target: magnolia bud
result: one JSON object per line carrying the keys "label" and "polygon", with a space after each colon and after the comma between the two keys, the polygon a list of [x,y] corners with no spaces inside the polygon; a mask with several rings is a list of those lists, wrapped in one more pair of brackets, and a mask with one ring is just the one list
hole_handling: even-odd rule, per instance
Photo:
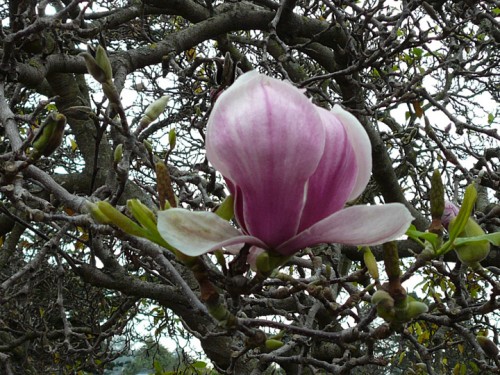
{"label": "magnolia bud", "polygon": [[269,253],[266,251],[262,251],[256,258],[255,262],[255,266],[258,271],[263,274],[267,274],[273,270],[272,266],[270,264],[270,260]]}
{"label": "magnolia bud", "polygon": [[122,160],[123,154],[123,144],[120,144],[115,148],[114,153],[114,163],[117,164]]}
{"label": "magnolia bud", "polygon": [[431,183],[430,196],[431,210],[431,214],[433,219],[438,219],[442,217],[445,208],[444,193],[444,187],[442,181],[441,176],[437,168],[432,175]]}
{"label": "magnolia bud", "polygon": [[377,290],[373,295],[371,299],[371,303],[377,307],[377,312],[378,316],[382,318],[387,322],[392,322],[395,317],[394,300],[387,291],[381,290]]}
{"label": "magnolia bud", "polygon": [[106,82],[106,72],[99,66],[94,58],[90,53],[86,52],[83,52],[78,55],[81,56],[85,59],[85,63],[88,71],[93,77],[96,81],[102,84],[102,83]]}
{"label": "magnolia bud", "polygon": [[150,232],[155,234],[157,231],[157,220],[155,214],[145,205],[137,199],[131,199],[127,201],[127,207],[137,221],[146,229]]}
{"label": "magnolia bud", "polygon": [[405,321],[409,321],[428,311],[428,307],[425,303],[417,301],[410,301],[405,311],[404,315]]}
{"label": "magnolia bud", "polygon": [[274,350],[278,349],[284,345],[284,344],[282,341],[274,339],[268,339],[265,341],[265,345],[266,349],[270,350]]}
{"label": "magnolia bud", "polygon": [[169,143],[170,151],[174,149],[176,145],[176,133],[174,128],[172,128],[169,132]]}
{"label": "magnolia bud", "polygon": [[147,126],[158,118],[160,114],[164,112],[168,103],[169,97],[165,95],[158,99],[147,107],[145,111],[144,115],[140,122],[141,129]]}
{"label": "magnolia bud", "polygon": [[97,205],[89,201],[86,204],[86,209],[91,215],[93,219],[97,222],[101,224],[111,224],[112,220],[107,217],[99,208]]}
{"label": "magnolia bud", "polygon": [[364,250],[363,256],[364,262],[369,272],[373,279],[378,280],[379,278],[379,273],[376,259],[373,254],[369,247],[365,247]]}
{"label": "magnolia bud", "polygon": [[[479,262],[486,258],[490,251],[490,243],[486,240],[473,243],[455,246],[455,250],[460,261],[473,269],[478,269],[480,266]],[[485,233],[473,218],[469,217],[467,222],[463,231],[458,237],[472,237],[484,235]],[[450,223],[450,231],[454,224],[453,219]]]}
{"label": "magnolia bud", "polygon": [[456,205],[449,201],[445,201],[445,204],[443,212],[441,219],[442,225],[447,229],[452,219],[453,219],[458,215],[459,209]]}
{"label": "magnolia bud", "polygon": [[176,197],[173,189],[169,172],[168,168],[164,162],[160,161],[155,164],[155,168],[157,179],[157,188],[160,206],[160,209],[165,209],[167,201],[171,207],[177,207],[177,202]]}
{"label": "magnolia bud", "polygon": [[119,211],[109,203],[104,201],[100,201],[96,203],[96,204],[100,212],[104,215],[109,219],[110,223],[115,225],[126,233],[137,236],[142,237],[147,237],[147,232],[136,223],[126,216]]}
{"label": "magnolia bud", "polygon": [[105,75],[105,80],[108,81],[112,81],[113,76],[112,73],[112,68],[108,57],[104,48],[100,45],[99,45],[96,50],[95,60],[97,64],[103,71]]}
{"label": "magnolia bud", "polygon": [[55,112],[51,112],[38,130],[32,142],[33,151],[32,158],[34,160],[38,159],[42,155],[48,157],[57,149],[63,140],[64,130],[66,123],[66,117],[63,115]]}

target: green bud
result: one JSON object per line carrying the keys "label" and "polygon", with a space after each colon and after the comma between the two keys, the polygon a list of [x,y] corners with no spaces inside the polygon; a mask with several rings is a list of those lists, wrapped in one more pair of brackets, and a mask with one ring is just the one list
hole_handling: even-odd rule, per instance
{"label": "green bud", "polygon": [[370,248],[368,247],[364,247],[363,252],[363,256],[364,262],[369,272],[373,279],[378,280],[379,278],[379,274],[377,262]]}
{"label": "green bud", "polygon": [[94,58],[90,53],[86,52],[83,52],[78,55],[81,56],[85,59],[85,63],[88,71],[93,77],[96,81],[102,84],[102,83],[106,82],[106,73],[98,64]]}
{"label": "green bud", "polygon": [[32,142],[33,152],[32,159],[34,160],[38,159],[42,155],[48,157],[59,147],[63,139],[66,122],[66,117],[62,114],[54,112],[51,112],[47,117],[38,130]]}
{"label": "green bud", "polygon": [[444,188],[441,177],[440,172],[436,169],[432,175],[431,184],[430,194],[431,214],[433,219],[439,219],[442,217],[445,205],[444,192]]}
{"label": "green bud", "polygon": [[119,144],[115,149],[114,154],[114,163],[118,163],[122,160],[123,154],[123,144]]}
{"label": "green bud", "polygon": [[109,203],[105,201],[100,201],[96,203],[99,210],[110,220],[111,224],[115,225],[126,233],[137,236],[142,237],[148,237],[147,232],[136,223],[126,216],[119,211]]}
{"label": "green bud", "polygon": [[105,75],[105,81],[107,81],[111,82],[113,77],[111,64],[104,48],[100,45],[99,45],[96,50],[95,60],[98,66],[101,68]]}
{"label": "green bud", "polygon": [[[478,242],[470,244],[466,244],[455,246],[455,251],[460,261],[473,269],[481,268],[479,262],[485,259],[488,255],[490,251],[490,243],[486,240]],[[471,237],[480,236],[485,234],[484,230],[477,223],[472,217],[469,217],[463,231],[460,233],[458,237]],[[454,218],[450,223],[449,227],[451,232],[455,223],[455,219]]]}
{"label": "green bud", "polygon": [[86,209],[89,214],[90,212],[90,214],[95,221],[101,224],[111,224],[112,220],[107,217],[99,208],[97,205],[87,200],[86,205]]}
{"label": "green bud", "polygon": [[378,316],[382,318],[387,322],[392,322],[395,318],[394,300],[387,291],[383,290],[377,290],[373,295],[371,299],[371,303],[376,306]]}
{"label": "green bud", "polygon": [[209,312],[211,316],[217,320],[217,321],[222,322],[228,319],[228,318],[231,314],[230,313],[224,305],[218,302],[218,303],[213,304],[209,304],[207,307]]}
{"label": "green bud", "polygon": [[284,344],[282,341],[274,339],[268,339],[265,341],[265,345],[266,349],[271,350],[271,351],[274,350],[278,349],[284,345]]}
{"label": "green bud", "polygon": [[172,128],[169,132],[169,144],[170,150],[173,150],[175,148],[176,144],[176,132],[174,128]]}
{"label": "green bud", "polygon": [[225,220],[229,221],[230,220],[234,217],[234,197],[230,194],[221,204],[217,209],[215,212],[217,215]]}
{"label": "green bud", "polygon": [[127,201],[127,207],[134,217],[141,225],[143,227],[152,233],[157,233],[157,220],[155,214],[145,205],[137,199],[131,199]]}
{"label": "green bud", "polygon": [[286,332],[285,330],[282,330],[275,335],[270,336],[269,339],[280,340],[283,338]]}
{"label": "green bud", "polygon": [[166,108],[169,99],[170,98],[166,95],[158,99],[147,107],[145,111],[144,115],[140,122],[141,129],[147,126],[158,118],[160,114],[164,112]]}
{"label": "green bud", "polygon": [[388,323],[390,323],[395,320],[395,316],[396,314],[394,309],[389,306],[386,305],[386,303],[381,303],[376,307],[377,309],[377,315],[381,318]]}
{"label": "green bud", "polygon": [[258,271],[263,274],[267,274],[271,272],[273,269],[270,264],[270,260],[269,253],[265,251],[261,253],[256,257],[256,262],[255,264]]}
{"label": "green bud", "polygon": [[393,299],[387,291],[383,290],[378,290],[372,295],[371,302],[373,305],[377,305],[381,302],[388,300],[392,300],[392,304],[394,304],[394,300]]}
{"label": "green bud", "polygon": [[406,310],[404,314],[405,321],[409,321],[428,311],[428,307],[425,303],[418,301],[410,301]]}

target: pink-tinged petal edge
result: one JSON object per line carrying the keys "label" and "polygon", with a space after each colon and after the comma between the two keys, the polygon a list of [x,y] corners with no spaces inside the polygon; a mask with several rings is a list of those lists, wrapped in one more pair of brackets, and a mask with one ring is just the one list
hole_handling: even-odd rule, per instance
{"label": "pink-tinged petal edge", "polygon": [[352,200],[358,197],[364,190],[370,178],[372,167],[371,144],[368,136],[364,128],[354,115],[346,111],[340,105],[335,105],[331,111],[342,123],[347,133],[350,143],[354,147],[358,168],[356,181],[348,200]]}
{"label": "pink-tinged petal edge", "polygon": [[[258,74],[244,75],[219,98],[214,107],[207,126],[206,145],[207,157],[214,167],[227,179],[233,182],[237,191],[235,194],[237,219],[248,233],[262,240],[270,246],[277,246],[297,233],[304,204],[304,194],[308,178],[313,174],[322,156],[324,145],[324,128],[316,108],[302,92],[289,83]],[[241,78],[243,83],[237,83]]]}
{"label": "pink-tinged petal edge", "polygon": [[246,243],[261,247],[265,247],[264,243],[255,237],[243,235],[228,222],[211,212],[194,212],[179,208],[172,208],[158,213],[158,223],[157,227],[160,234],[165,241],[184,254],[190,256],[198,256],[219,249],[223,247],[242,243]]}
{"label": "pink-tinged petal edge", "polygon": [[290,255],[297,251],[306,247],[316,245],[322,243],[339,243],[349,245],[375,245],[394,240],[403,235],[408,228],[413,218],[408,210],[403,204],[397,203],[388,203],[390,204],[371,206],[353,206],[342,210],[320,221],[279,246],[275,251],[284,255]]}

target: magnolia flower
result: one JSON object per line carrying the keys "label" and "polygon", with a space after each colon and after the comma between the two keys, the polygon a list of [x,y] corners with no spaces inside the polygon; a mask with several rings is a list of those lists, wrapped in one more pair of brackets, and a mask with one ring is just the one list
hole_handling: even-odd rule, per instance
{"label": "magnolia flower", "polygon": [[366,133],[355,117],[337,106],[331,112],[316,106],[298,89],[289,83],[268,77],[253,71],[242,76],[220,96],[215,104],[207,125],[206,150],[208,160],[225,178],[234,200],[235,218],[242,230],[237,230],[228,222],[209,212],[194,212],[177,208],[159,212],[158,230],[166,241],[183,253],[194,256],[232,245],[245,243],[283,255],[291,255],[303,248],[323,243],[340,243],[354,245],[374,245],[395,239],[405,233],[413,217],[402,204],[395,203],[378,206],[355,206],[344,208],[346,202],[354,199],[360,195],[368,183],[372,166],[370,142]]}

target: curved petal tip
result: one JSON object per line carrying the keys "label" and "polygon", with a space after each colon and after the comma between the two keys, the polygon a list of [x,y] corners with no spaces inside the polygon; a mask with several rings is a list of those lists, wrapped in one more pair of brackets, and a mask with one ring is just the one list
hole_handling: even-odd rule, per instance
{"label": "curved petal tip", "polygon": [[164,240],[184,254],[190,256],[198,256],[221,248],[226,246],[244,243],[249,243],[261,247],[266,247],[263,243],[255,237],[243,235],[227,221],[224,220],[215,214],[210,212],[193,212],[179,208],[172,208],[158,213],[158,223],[157,227],[160,234]]}

